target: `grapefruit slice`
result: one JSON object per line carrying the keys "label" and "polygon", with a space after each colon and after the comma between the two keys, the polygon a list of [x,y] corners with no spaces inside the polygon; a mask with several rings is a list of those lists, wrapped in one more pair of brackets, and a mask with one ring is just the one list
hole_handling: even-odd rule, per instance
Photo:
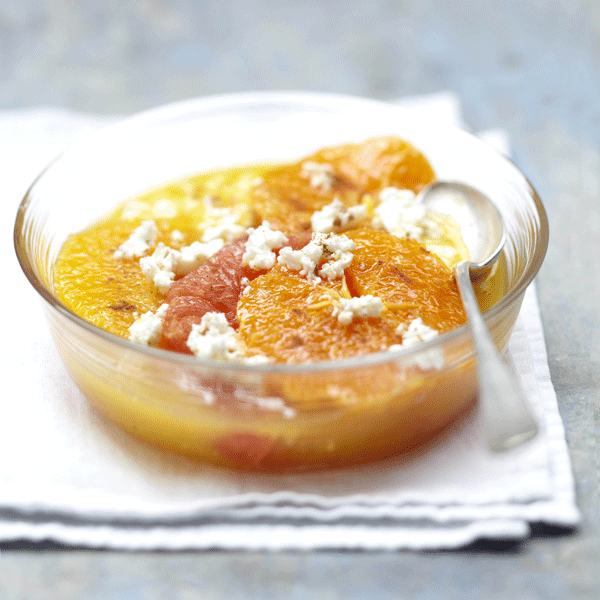
{"label": "grapefruit slice", "polygon": [[206,312],[222,312],[232,327],[237,327],[236,309],[242,288],[242,277],[253,278],[261,273],[241,266],[246,240],[240,240],[227,244],[196,270],[173,283],[168,291],[165,301],[169,306],[165,317],[160,347],[181,352],[192,353],[187,347],[186,342],[193,324],[199,323]]}

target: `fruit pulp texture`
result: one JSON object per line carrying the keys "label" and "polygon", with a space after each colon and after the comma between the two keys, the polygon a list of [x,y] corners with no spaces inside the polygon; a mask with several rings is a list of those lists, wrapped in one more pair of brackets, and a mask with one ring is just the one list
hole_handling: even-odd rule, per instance
{"label": "fruit pulp texture", "polygon": [[[348,237],[356,244],[351,265],[346,270],[344,278],[313,284],[305,277],[278,265],[252,282],[240,300],[238,310],[240,338],[247,348],[256,350],[278,362],[298,363],[358,356],[387,349],[392,345],[402,343],[402,335],[398,331],[399,326],[420,317],[426,325],[443,332],[465,323],[464,313],[454,279],[445,264],[416,241],[398,238],[372,228],[347,232]],[[376,296],[382,299],[385,307],[380,317],[354,318],[348,325],[338,321],[340,297]]]}

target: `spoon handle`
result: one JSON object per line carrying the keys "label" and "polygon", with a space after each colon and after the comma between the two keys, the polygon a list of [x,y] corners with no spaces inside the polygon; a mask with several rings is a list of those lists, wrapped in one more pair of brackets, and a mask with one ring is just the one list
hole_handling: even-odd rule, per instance
{"label": "spoon handle", "polygon": [[538,431],[538,426],[532,414],[522,388],[515,375],[500,356],[487,328],[478,306],[470,277],[468,260],[456,264],[455,271],[458,286],[470,326],[478,364],[479,403],[483,422],[483,434],[488,447],[494,451],[504,451],[517,446],[534,437]]}

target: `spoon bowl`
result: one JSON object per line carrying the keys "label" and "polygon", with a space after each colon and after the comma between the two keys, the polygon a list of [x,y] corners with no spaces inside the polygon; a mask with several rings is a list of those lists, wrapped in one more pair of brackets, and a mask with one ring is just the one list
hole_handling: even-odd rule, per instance
{"label": "spoon bowl", "polygon": [[499,211],[489,198],[476,189],[463,183],[439,181],[420,191],[419,200],[428,209],[451,215],[460,225],[462,236],[469,252],[469,259],[457,263],[454,268],[457,283],[470,328],[477,357],[477,371],[479,390],[479,401],[482,414],[484,438],[488,447],[494,451],[504,451],[517,446],[534,437],[538,431],[538,427],[529,407],[526,397],[515,375],[498,353],[479,308],[472,284],[476,280],[488,275],[502,252],[506,239],[502,217]]}
{"label": "spoon bowl", "polygon": [[471,186],[458,182],[438,181],[425,188],[420,194],[420,201],[428,208],[437,212],[451,215],[460,225],[463,239],[469,251],[470,275],[472,281],[487,276],[498,259],[506,242],[504,224],[500,212],[487,196]]}

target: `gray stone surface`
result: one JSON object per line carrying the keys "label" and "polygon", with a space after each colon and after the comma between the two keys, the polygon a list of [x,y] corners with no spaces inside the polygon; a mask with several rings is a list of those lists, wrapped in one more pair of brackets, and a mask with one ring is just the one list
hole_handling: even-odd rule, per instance
{"label": "gray stone surface", "polygon": [[521,544],[480,544],[458,552],[420,553],[117,553],[14,543],[0,547],[0,599],[192,598],[271,599],[476,599],[600,598],[599,456],[600,241],[600,4],[595,0],[465,0],[287,1],[104,0],[0,0],[0,109],[50,105],[102,113],[129,113],[166,102],[192,96],[234,91],[270,89],[323,90],[385,99],[448,89],[460,93],[467,122],[472,128],[505,127],[513,140],[515,161],[530,177],[548,207],[552,243],[538,281],[551,372],[567,432],[583,523],[576,532],[536,528],[531,539]]}

